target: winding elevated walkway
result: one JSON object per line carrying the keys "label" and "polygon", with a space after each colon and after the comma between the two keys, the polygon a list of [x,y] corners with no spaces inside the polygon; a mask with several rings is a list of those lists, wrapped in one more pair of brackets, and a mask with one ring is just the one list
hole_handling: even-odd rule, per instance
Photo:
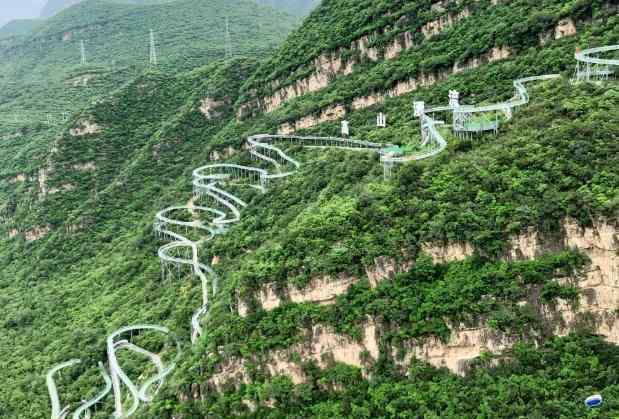
{"label": "winding elevated walkway", "polygon": [[[112,392],[114,396],[116,418],[125,418],[135,414],[141,402],[147,403],[151,401],[174,368],[181,354],[180,342],[176,339],[176,356],[175,360],[167,364],[162,361],[161,356],[132,343],[127,338],[135,333],[154,332],[168,337],[171,333],[167,328],[155,325],[137,325],[118,329],[107,338],[107,358],[109,371],[105,367],[103,363],[99,361],[99,369],[105,383],[103,389],[90,399],[83,401],[73,412],[72,419],[89,419],[92,415],[92,410]],[[157,373],[138,387],[121,367],[117,357],[118,351],[126,350],[146,358],[155,368]],[[62,407],[56,383],[55,375],[82,362],[78,359],[74,359],[55,366],[48,371],[46,378],[47,385],[52,407],[51,419],[66,419],[71,412],[71,405]],[[129,408],[125,407],[127,396],[129,400]]]}
{"label": "winding elevated walkway", "polygon": [[[345,138],[259,134],[248,138],[247,145],[250,155],[261,163],[260,167],[245,166],[234,164],[210,164],[193,170],[193,202],[205,203],[199,205],[171,206],[157,213],[154,224],[154,230],[159,237],[170,242],[160,247],[158,254],[162,267],[162,274],[164,281],[172,275],[180,276],[187,272],[200,280],[202,288],[201,305],[191,318],[192,342],[195,342],[202,333],[201,321],[209,310],[209,300],[218,290],[218,277],[211,267],[200,260],[198,253],[199,244],[210,240],[216,235],[225,233],[229,227],[240,220],[242,209],[248,205],[241,199],[225,189],[228,184],[240,185],[254,188],[264,193],[272,181],[290,176],[300,168],[301,163],[283,151],[283,146],[295,146],[321,149],[334,148],[347,150],[373,152],[384,156],[387,145]],[[186,233],[190,230],[195,230],[203,236],[199,241],[191,240]],[[194,219],[190,221],[179,217],[182,212]],[[273,172],[261,167],[269,165],[273,167]],[[206,217],[209,221],[203,222],[199,217]]]}
{"label": "winding elevated walkway", "polygon": [[586,81],[603,81],[614,75],[619,65],[619,59],[615,58],[602,58],[601,55],[606,55],[610,53],[619,51],[619,45],[612,45],[587,49],[582,51],[578,51],[574,54],[577,64],[574,80],[579,82]]}
{"label": "winding elevated walkway", "polygon": [[[181,276],[186,270],[201,281],[201,304],[191,318],[191,339],[194,344],[203,333],[202,324],[209,311],[209,298],[217,293],[219,278],[211,267],[200,260],[199,249],[202,244],[227,231],[229,227],[240,220],[242,210],[248,204],[227,189],[229,185],[251,187],[265,193],[272,181],[290,176],[301,167],[301,163],[286,153],[281,145],[324,149],[331,148],[378,153],[385,168],[385,177],[390,176],[392,165],[434,157],[448,146],[438,127],[445,123],[434,119],[433,114],[446,111],[473,113],[503,112],[510,120],[514,109],[529,103],[529,95],[524,84],[533,81],[554,79],[559,76],[554,74],[524,78],[514,81],[515,95],[510,101],[478,106],[440,106],[423,109],[419,114],[424,150],[404,156],[393,155],[393,146],[345,138],[260,134],[247,138],[248,151],[259,163],[257,167],[232,164],[211,164],[195,169],[193,173],[193,200],[188,205],[168,207],[155,214],[154,231],[160,238],[169,242],[158,249],[164,281],[171,276]],[[90,419],[92,410],[110,393],[114,394],[115,418],[126,418],[134,414],[142,403],[150,403],[174,368],[181,353],[180,343],[176,340],[176,359],[167,365],[162,361],[161,356],[131,343],[125,335],[150,331],[169,336],[168,328],[154,325],[138,325],[118,329],[107,338],[107,353],[108,369],[100,362],[99,368],[105,384],[102,390],[90,399],[82,402],[73,412],[72,419]],[[146,358],[156,371],[155,375],[138,387],[121,367],[116,354],[122,350],[127,350]],[[75,359],[55,366],[48,371],[46,379],[52,407],[51,419],[66,419],[70,413],[71,406],[62,406],[54,377],[63,370],[79,364],[81,360]],[[576,56],[577,60],[588,65],[617,66],[619,61],[597,58],[592,55],[619,50],[619,45],[586,50]],[[188,237],[189,230],[202,236],[198,241]],[[191,220],[179,216],[183,211]],[[272,166],[275,170],[269,171],[263,166]],[[598,73],[587,71],[588,77]],[[195,206],[196,201],[204,203]]]}
{"label": "winding elevated walkway", "polygon": [[[248,204],[225,188],[231,184],[252,187],[264,193],[272,181],[290,176],[301,167],[301,163],[285,152],[283,146],[325,149],[332,148],[356,151],[374,152],[379,155],[384,167],[384,175],[388,179],[395,164],[431,158],[442,152],[447,146],[447,142],[437,127],[444,122],[433,119],[428,113],[450,110],[458,113],[464,108],[468,114],[501,111],[508,113],[511,119],[512,109],[529,103],[529,95],[523,84],[533,81],[554,79],[560,75],[544,75],[514,80],[515,96],[511,100],[491,105],[459,107],[434,107],[420,113],[423,151],[404,156],[393,155],[390,151],[394,146],[347,138],[259,134],[247,138],[247,150],[261,164],[255,167],[232,164],[211,164],[193,170],[193,195],[192,203],[184,206],[171,206],[156,214],[153,231],[161,238],[170,242],[159,248],[158,254],[162,267],[162,276],[165,281],[170,275],[181,276],[187,271],[191,276],[199,278],[202,288],[202,303],[191,319],[191,335],[193,344],[202,333],[201,320],[209,311],[209,298],[217,292],[219,278],[212,268],[200,260],[198,247],[201,243],[227,231],[228,227],[240,220],[242,210]],[[197,231],[204,237],[198,241],[191,240],[187,235],[188,230]],[[179,217],[180,213],[192,216],[192,221]],[[262,167],[271,165],[275,169],[271,172]],[[206,217],[206,222],[201,220],[201,216]],[[197,207],[194,202],[202,202]]]}

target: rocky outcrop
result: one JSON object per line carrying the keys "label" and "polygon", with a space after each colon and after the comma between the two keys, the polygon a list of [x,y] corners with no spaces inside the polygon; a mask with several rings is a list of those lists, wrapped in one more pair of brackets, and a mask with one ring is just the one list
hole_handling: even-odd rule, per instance
{"label": "rocky outcrop", "polygon": [[382,256],[374,259],[374,264],[371,266],[365,269],[369,282],[372,287],[376,287],[382,281],[395,279],[396,274],[409,271],[413,265],[413,261],[409,258],[399,263],[394,257],[388,257]]}
{"label": "rocky outcrop", "polygon": [[212,151],[209,155],[209,159],[212,161],[216,161],[228,159],[237,153],[237,150],[230,146],[229,146],[221,150],[216,150]]}
{"label": "rocky outcrop", "polygon": [[22,234],[26,240],[30,242],[38,240],[44,237],[51,231],[51,227],[46,225],[47,226],[36,227],[28,230],[20,231],[15,228],[8,230],[8,237],[11,238],[17,237],[18,235]]}
{"label": "rocky outcrop", "polygon": [[[550,331],[558,335],[563,335],[583,326],[604,337],[610,342],[619,344],[619,324],[616,313],[619,306],[619,237],[617,221],[598,220],[592,227],[582,228],[574,219],[566,218],[562,223],[562,233],[556,236],[545,237],[532,228],[512,238],[504,253],[505,260],[531,260],[546,253],[569,249],[578,249],[591,259],[591,265],[581,278],[566,278],[558,281],[575,285],[580,291],[580,296],[576,304],[561,300],[553,306],[548,306],[535,301]],[[473,360],[483,353],[499,354],[513,346],[520,338],[493,330],[481,322],[477,328],[452,324],[450,338],[445,342],[435,338],[427,338],[420,341],[411,341],[405,344],[403,356],[394,357],[404,369],[414,358],[423,360],[437,367],[445,367],[455,373],[462,374]],[[271,375],[289,375],[295,383],[302,382],[304,377],[298,363],[291,361],[291,353],[297,354],[297,359],[317,361],[326,357],[317,355],[323,351],[325,355],[334,354],[333,360],[362,368],[378,356],[379,340],[376,334],[377,326],[373,321],[367,321],[362,342],[356,342],[327,330],[323,337],[320,326],[314,326],[302,345],[269,354],[262,364]],[[473,245],[464,242],[424,244],[421,251],[431,256],[436,263],[442,263],[461,260],[472,255],[474,251]],[[373,268],[368,270],[368,276],[374,284],[393,276],[399,271],[410,269],[412,262],[397,264],[391,258],[378,258]],[[209,382],[217,388],[234,377],[249,381],[244,360],[230,360]],[[328,284],[332,291],[341,289],[343,293],[347,289],[344,283],[340,285]],[[310,296],[317,290],[305,290],[301,295]],[[316,282],[313,286],[324,287],[323,283]],[[398,350],[392,349],[392,355],[397,355]],[[334,292],[329,292],[330,299]]]}
{"label": "rocky outcrop", "polygon": [[518,337],[508,336],[485,327],[467,328],[462,327],[453,330],[448,341],[444,342],[437,338],[424,339],[421,343],[410,342],[404,346],[405,357],[397,363],[405,369],[415,359],[422,360],[438,368],[446,368],[457,374],[464,374],[472,361],[484,353],[498,354],[513,346],[518,341]]}
{"label": "rocky outcrop", "polygon": [[444,244],[439,244],[423,243],[421,246],[421,251],[426,254],[432,257],[434,263],[444,263],[463,260],[473,255],[474,251],[474,247],[470,244],[465,242],[451,242]]}
{"label": "rocky outcrop", "polygon": [[[262,287],[255,295],[258,305],[263,309],[268,311],[276,308],[287,302],[294,303],[303,303],[310,302],[323,305],[334,304],[337,296],[345,294],[352,285],[358,282],[358,277],[341,274],[336,278],[326,276],[318,277],[311,280],[309,284],[301,289],[293,286],[289,286],[282,290],[278,290],[276,284],[268,284]],[[375,287],[382,281],[394,278],[397,273],[408,271],[412,265],[412,261],[397,262],[394,258],[381,256],[375,259],[373,265],[365,269],[368,278],[371,286]],[[249,314],[249,306],[240,298],[238,304],[238,312],[240,316],[245,317]]]}
{"label": "rocky outcrop", "polygon": [[12,139],[19,138],[23,136],[23,134],[19,132],[14,132],[16,133],[9,134],[2,136],[0,136],[0,141],[10,140]]}
{"label": "rocky outcrop", "polygon": [[208,386],[220,390],[227,384],[238,385],[251,382],[248,366],[249,362],[258,363],[261,370],[271,376],[286,375],[296,384],[306,381],[306,377],[298,360],[305,362],[314,361],[320,368],[325,368],[334,363],[343,363],[361,368],[376,360],[379,354],[378,340],[376,336],[377,330],[375,323],[369,322],[364,326],[363,338],[359,341],[339,335],[329,328],[317,325],[312,328],[302,342],[287,349],[270,353],[266,359],[257,360],[231,359],[222,364],[218,372],[208,380]]}
{"label": "rocky outcrop", "polygon": [[572,36],[577,33],[577,29],[574,21],[570,18],[566,18],[559,21],[554,30],[554,39],[560,39],[568,36]]}
{"label": "rocky outcrop", "polygon": [[78,121],[76,126],[69,131],[71,136],[76,137],[96,134],[100,133],[102,129],[96,122],[85,119],[82,119]]}
{"label": "rocky outcrop", "polygon": [[572,36],[577,34],[577,29],[576,24],[572,18],[567,18],[559,21],[552,31],[550,30],[539,34],[539,40],[541,45],[545,45],[549,42],[553,40],[557,40],[565,37]]}
{"label": "rocky outcrop", "polygon": [[66,85],[67,84],[73,87],[84,87],[88,86],[89,82],[97,77],[97,74],[94,74],[90,73],[88,74],[84,74],[70,79],[66,81]]}
{"label": "rocky outcrop", "polygon": [[[300,79],[287,86],[279,88],[281,81],[275,81],[270,84],[276,91],[268,97],[253,99],[240,106],[237,115],[239,120],[255,115],[259,112],[272,112],[291,99],[324,89],[338,76],[345,76],[352,73],[354,65],[363,60],[367,60],[375,62],[383,59],[392,60],[397,58],[401,53],[414,47],[413,32],[407,31],[398,34],[383,47],[374,46],[374,40],[382,36],[379,32],[365,35],[355,40],[347,47],[323,54],[316,58],[311,65],[312,73],[308,76]],[[428,39],[446,30],[461,20],[471,16],[470,10],[466,8],[456,13],[449,12],[422,26],[420,31],[424,38]],[[342,58],[344,56],[351,57],[346,60]]]}
{"label": "rocky outcrop", "polygon": [[327,122],[341,120],[346,114],[346,110],[343,105],[335,105],[322,110],[319,115],[308,115],[292,123],[285,123],[279,126],[278,133],[284,135],[293,133],[301,129],[306,129]]}
{"label": "rocky outcrop", "polygon": [[71,166],[73,170],[75,170],[81,172],[92,172],[96,170],[96,165],[94,161],[87,161],[89,162],[77,163]]}
{"label": "rocky outcrop", "polygon": [[[279,292],[275,284],[268,284],[259,290],[256,297],[261,308],[265,310],[272,310],[280,306],[285,302],[299,303],[310,302],[318,304],[330,304],[334,303],[337,296],[345,294],[351,285],[357,282],[358,278],[352,276],[342,275],[335,280],[329,276],[325,276],[312,279],[308,285],[301,289],[291,286]],[[239,301],[238,308],[239,315],[243,317],[247,316],[249,309],[245,302]]]}
{"label": "rocky outcrop", "polygon": [[43,199],[48,193],[47,182],[48,176],[52,169],[53,168],[49,166],[44,168],[40,168],[38,173],[39,193],[39,199]]}
{"label": "rocky outcrop", "polygon": [[16,183],[22,183],[27,181],[27,177],[24,173],[20,173],[9,179],[9,183],[13,184]]}
{"label": "rocky outcrop", "polygon": [[467,7],[461,11],[457,13],[448,13],[444,15],[433,21],[427,23],[421,27],[421,31],[426,39],[439,34],[457,22],[471,15],[470,11]]}
{"label": "rocky outcrop", "polygon": [[68,192],[73,190],[77,187],[73,184],[69,183],[64,183],[56,187],[50,188],[47,192],[48,195],[57,194],[55,193],[64,192]]}
{"label": "rocky outcrop", "polygon": [[205,116],[207,120],[211,120],[216,119],[222,116],[221,108],[227,104],[223,101],[218,101],[209,97],[207,97],[201,100],[199,109],[201,113]]}
{"label": "rocky outcrop", "polygon": [[[510,49],[506,47],[495,47],[485,54],[478,57],[472,58],[462,63],[455,63],[451,69],[428,74],[422,73],[416,77],[400,81],[387,91],[374,93],[370,95],[358,97],[352,100],[351,107],[354,110],[360,110],[384,102],[387,98],[403,96],[420,88],[429,87],[448,78],[450,75],[473,69],[485,64],[508,58],[512,53]],[[343,105],[337,105],[324,109],[319,116],[311,115],[302,118],[294,122],[289,122],[282,124],[279,128],[279,133],[284,134],[291,134],[300,129],[306,129],[327,122],[343,118],[346,114],[346,110]]]}

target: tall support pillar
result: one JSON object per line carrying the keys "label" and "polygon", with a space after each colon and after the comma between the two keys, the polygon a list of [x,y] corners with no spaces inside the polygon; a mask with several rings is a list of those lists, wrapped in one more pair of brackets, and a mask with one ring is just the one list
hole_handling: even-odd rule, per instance
{"label": "tall support pillar", "polygon": [[386,126],[386,115],[382,112],[378,114],[377,119],[377,127],[381,128],[385,128]]}
{"label": "tall support pillar", "polygon": [[387,180],[391,178],[394,164],[393,161],[389,160],[384,160],[383,163],[384,175],[384,179]]}
{"label": "tall support pillar", "polygon": [[349,123],[347,120],[343,120],[342,122],[341,120],[341,135],[344,137],[348,137],[350,134]]}
{"label": "tall support pillar", "polygon": [[449,93],[449,106],[453,108],[457,108],[460,106],[459,102],[459,98],[460,94],[458,91],[454,90],[450,90]]}

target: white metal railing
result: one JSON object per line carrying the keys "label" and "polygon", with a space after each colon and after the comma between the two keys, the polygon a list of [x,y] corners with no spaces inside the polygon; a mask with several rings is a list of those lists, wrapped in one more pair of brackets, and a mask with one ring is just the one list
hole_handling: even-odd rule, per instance
{"label": "white metal railing", "polygon": [[[181,354],[180,343],[176,340],[176,358],[167,364],[162,361],[161,356],[134,344],[124,337],[138,333],[151,331],[165,335],[171,334],[167,328],[155,325],[137,325],[118,329],[107,338],[107,355],[108,369],[100,361],[99,368],[105,384],[103,389],[92,398],[84,401],[73,411],[72,419],[87,419],[91,417],[92,411],[108,394],[113,393],[115,406],[115,418],[127,418],[136,412],[141,402],[150,402],[162,386],[166,377],[172,372]],[[126,374],[117,358],[117,352],[127,350],[147,358],[157,370],[156,374],[145,381],[139,386]],[[66,419],[71,411],[71,405],[61,407],[60,399],[54,377],[63,370],[81,363],[80,359],[74,359],[55,366],[48,371],[46,378],[47,385],[52,407],[51,419]],[[129,401],[129,407],[127,408],[127,397]]]}
{"label": "white metal railing", "polygon": [[599,81],[606,80],[615,73],[617,65],[619,67],[619,59],[615,58],[602,58],[599,56],[611,52],[619,51],[619,45],[611,45],[583,50],[575,53],[575,57],[577,64],[574,79],[576,81]]}

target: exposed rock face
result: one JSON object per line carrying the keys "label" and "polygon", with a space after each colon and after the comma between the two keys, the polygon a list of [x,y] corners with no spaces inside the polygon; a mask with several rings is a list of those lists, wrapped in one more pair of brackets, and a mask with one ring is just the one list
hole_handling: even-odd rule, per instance
{"label": "exposed rock face", "polygon": [[25,231],[24,233],[24,237],[25,237],[27,241],[35,241],[40,239],[46,235],[51,231],[51,227],[49,226],[44,226],[40,227],[37,227],[30,230]]}
{"label": "exposed rock face", "polygon": [[566,37],[575,35],[577,32],[577,28],[575,22],[571,18],[567,18],[559,21],[553,30],[542,33],[539,34],[540,45],[545,45],[553,39],[557,40]]}
{"label": "exposed rock face", "polygon": [[[337,278],[324,276],[312,279],[307,287],[300,289],[291,286],[279,293],[275,284],[267,284],[256,295],[259,305],[265,310],[273,310],[285,302],[300,303],[311,302],[323,305],[334,304],[337,296],[345,294],[352,285],[358,282],[358,277],[342,274]],[[370,283],[374,287],[384,280],[393,279],[397,273],[408,271],[413,264],[409,260],[399,264],[394,258],[386,257],[379,257],[374,260],[374,265],[366,268],[366,273]],[[244,317],[248,315],[249,308],[243,301],[238,300],[238,311],[240,316]]]}
{"label": "exposed rock face", "polygon": [[[316,58],[311,65],[314,70],[311,75],[299,80],[288,86],[276,90],[271,96],[254,99],[240,106],[237,116],[239,120],[256,114],[258,112],[272,112],[291,99],[324,89],[338,76],[352,74],[354,65],[364,59],[376,62],[383,58],[389,60],[396,59],[401,53],[414,47],[412,32],[407,31],[398,35],[383,47],[372,46],[375,39],[383,34],[377,32],[363,36],[352,42],[348,48],[341,48],[336,51],[325,53]],[[471,16],[469,9],[465,9],[457,13],[448,13],[434,20],[427,23],[420,29],[424,38],[430,38],[446,30],[461,20]],[[281,85],[281,81],[277,80],[271,83],[272,87],[276,88]],[[352,57],[346,61],[341,58],[345,55]]]}
{"label": "exposed rock face", "polygon": [[200,107],[199,106],[200,111],[206,118],[208,120],[216,119],[223,114],[218,110],[227,103],[223,101],[217,101],[209,97],[207,97],[201,100]]}
{"label": "exposed rock face", "polygon": [[554,31],[554,39],[560,39],[564,37],[575,35],[577,31],[575,23],[572,19],[569,18],[559,21]]}
{"label": "exposed rock face", "polygon": [[209,154],[209,159],[212,161],[218,161],[223,159],[227,159],[231,157],[238,152],[237,151],[237,150],[230,146],[228,146],[222,150],[218,151],[217,150],[213,151]]}
{"label": "exposed rock face", "polygon": [[47,194],[48,192],[47,183],[48,175],[51,170],[51,168],[47,167],[49,168],[40,168],[38,173],[39,193],[39,199],[43,199]]}
{"label": "exposed rock face", "polygon": [[444,343],[436,338],[429,339],[420,344],[408,343],[406,355],[399,365],[407,367],[414,358],[422,360],[438,368],[446,368],[457,374],[464,374],[470,362],[484,353],[499,353],[511,347],[519,339],[506,336],[484,327],[478,328],[464,328],[453,330],[448,342]]}
{"label": "exposed rock face", "polygon": [[473,255],[474,251],[473,246],[465,242],[452,242],[445,244],[434,244],[424,243],[421,247],[422,252],[430,255],[435,263],[444,263],[452,261],[458,261],[463,260]]}
{"label": "exposed rock face", "polygon": [[26,181],[27,179],[26,175],[22,173],[20,173],[18,174],[9,180],[9,183],[21,183]]}
{"label": "exposed rock face", "polygon": [[61,192],[66,192],[74,190],[76,186],[70,183],[64,183],[57,187],[51,188],[47,191],[47,194],[50,195],[55,194]]}
{"label": "exposed rock face", "polygon": [[91,172],[96,170],[96,166],[95,162],[91,161],[88,162],[73,164],[72,168],[77,171],[84,172]]}
{"label": "exposed rock face", "polygon": [[399,264],[394,258],[382,256],[374,259],[374,265],[370,267],[366,267],[366,274],[372,287],[376,287],[381,282],[385,280],[393,280],[396,274],[409,271],[413,265],[413,263],[410,259]]}
{"label": "exposed rock face", "polygon": [[79,87],[81,86],[86,87],[90,81],[96,78],[98,76],[95,74],[84,74],[77,77],[67,80],[66,83],[74,87]]}
{"label": "exposed rock face", "polygon": [[83,119],[78,122],[76,127],[70,129],[70,135],[75,137],[95,134],[100,133],[102,129],[99,125],[94,122],[89,120]]}
{"label": "exposed rock face", "polygon": [[292,123],[286,123],[281,125],[278,132],[285,135],[293,133],[298,130],[310,128],[316,125],[327,122],[342,119],[346,114],[346,110],[343,105],[337,105],[324,109],[318,116],[312,115],[306,116]]}
{"label": "exposed rock face", "polygon": [[[262,308],[266,310],[272,310],[280,306],[284,301],[289,301],[294,303],[313,302],[319,304],[334,304],[336,296],[345,294],[350,286],[359,280],[355,277],[342,275],[336,280],[326,276],[313,279],[307,287],[300,289],[293,287],[289,287],[281,293],[278,292],[274,284],[268,284],[259,291],[257,297]],[[239,314],[244,317],[248,314],[248,307],[243,302],[239,302]],[[282,299],[280,294],[284,294]]]}
{"label": "exposed rock face", "polygon": [[16,132],[12,134],[8,134],[0,137],[0,141],[10,140],[15,138],[19,138],[22,137],[22,133],[18,132]]}
{"label": "exposed rock face", "polygon": [[[543,237],[534,228],[512,238],[504,256],[508,260],[523,260],[536,258],[546,253],[569,249],[578,249],[589,257],[592,262],[583,279],[574,284],[582,291],[577,305],[561,301],[554,307],[540,305],[541,313],[554,334],[563,335],[584,324],[613,343],[619,344],[619,324],[616,320],[616,311],[619,306],[619,235],[616,221],[598,220],[592,228],[582,228],[573,220],[568,218],[563,221],[563,231],[560,237]],[[437,367],[445,367],[458,374],[464,373],[469,362],[485,352],[498,354],[511,347],[520,338],[503,334],[482,324],[478,327],[453,326],[449,340],[445,343],[435,338],[406,344],[404,358],[398,363],[405,368],[413,358],[421,359]],[[298,364],[291,361],[291,353],[296,353],[304,360],[315,360],[323,367],[320,360],[332,354],[334,360],[360,367],[365,367],[364,353],[371,354],[369,361],[378,357],[379,349],[376,324],[372,321],[367,321],[363,342],[355,342],[331,332],[319,333],[320,327],[315,325],[304,344],[269,354],[263,366],[273,375],[288,374],[296,383],[303,382],[304,378]],[[474,248],[468,242],[440,244],[423,244],[422,251],[430,255],[436,263],[442,263],[461,260],[473,254]],[[373,268],[367,270],[369,278],[374,284],[391,277],[397,272],[410,269],[412,262],[397,264],[391,258],[378,258]],[[217,387],[234,377],[249,381],[244,360],[232,360],[208,382]],[[330,296],[339,290],[346,293],[347,283],[329,284]],[[318,291],[310,289],[299,293],[305,302]],[[316,287],[325,287],[321,281],[310,285]],[[575,280],[566,278],[563,282]]]}
{"label": "exposed rock face", "polygon": [[512,55],[512,50],[507,47],[494,47],[488,52],[478,57],[472,58],[463,63],[455,63],[452,72],[455,74],[468,70],[476,68],[484,64],[490,63],[496,61],[502,60],[508,58]]}
{"label": "exposed rock face", "polygon": [[[339,335],[328,328],[320,326],[314,326],[309,332],[304,342],[287,349],[274,352],[268,355],[267,359],[260,363],[260,367],[271,376],[280,375],[288,375],[295,384],[299,384],[305,381],[306,377],[299,364],[293,358],[299,358],[305,361],[314,361],[319,367],[324,368],[335,362],[343,363],[359,367],[363,367],[378,358],[379,352],[376,335],[376,324],[369,322],[364,326],[364,337],[360,342]],[[233,360],[225,361],[218,373],[208,381],[208,385],[219,390],[228,382],[237,385],[250,382],[250,377],[247,368],[247,360]]]}
{"label": "exposed rock face", "polygon": [[469,9],[467,8],[456,14],[452,13],[448,13],[433,21],[429,22],[422,26],[421,30],[425,38],[429,38],[439,34],[447,28],[451,26],[460,20],[470,16],[471,14]]}
{"label": "exposed rock face", "polygon": [[[450,71],[444,71],[435,73],[421,74],[416,77],[401,81],[395,84],[395,86],[388,90],[383,92],[378,92],[371,95],[354,98],[351,106],[353,110],[358,110],[366,108],[385,101],[388,97],[398,97],[412,92],[420,88],[429,87],[448,78],[450,75],[473,69],[488,63],[508,58],[512,53],[510,49],[505,47],[498,48],[496,47],[479,57],[472,58],[463,63],[456,63]],[[347,112],[342,105],[338,105],[327,108],[323,110],[319,117],[312,115],[304,117],[292,123],[286,123],[281,125],[279,129],[279,134],[291,134],[300,129],[313,127],[322,123],[343,118]]]}

